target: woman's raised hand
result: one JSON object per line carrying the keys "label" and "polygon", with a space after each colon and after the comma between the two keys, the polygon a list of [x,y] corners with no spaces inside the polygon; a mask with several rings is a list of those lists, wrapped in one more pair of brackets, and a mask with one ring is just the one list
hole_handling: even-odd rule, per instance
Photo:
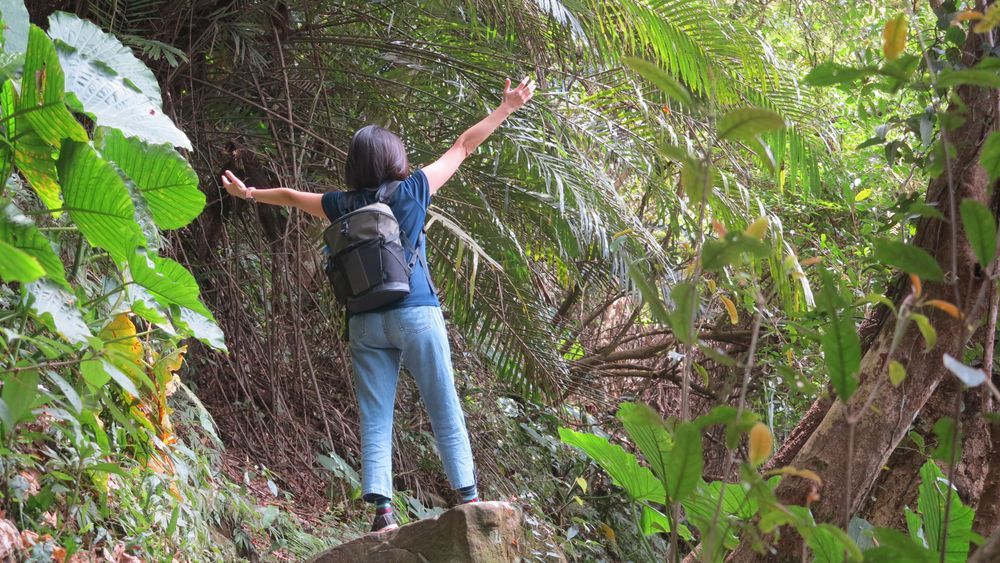
{"label": "woman's raised hand", "polygon": [[252,196],[252,191],[256,188],[246,186],[243,181],[238,178],[233,172],[226,170],[221,178],[223,186],[228,193],[238,198],[246,199]]}
{"label": "woman's raised hand", "polygon": [[535,81],[526,76],[515,88],[511,89],[511,81],[508,77],[506,81],[503,93],[503,101],[501,105],[507,107],[511,112],[515,111],[524,105],[533,95],[536,86]]}

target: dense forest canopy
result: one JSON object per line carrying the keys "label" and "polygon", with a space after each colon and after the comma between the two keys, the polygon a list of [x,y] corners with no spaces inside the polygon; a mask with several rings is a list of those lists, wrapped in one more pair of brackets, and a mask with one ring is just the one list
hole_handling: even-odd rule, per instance
{"label": "dense forest canopy", "polygon": [[[532,103],[508,120],[432,200],[427,223],[429,263],[448,319],[459,386],[485,498],[505,499],[525,510],[525,560],[632,561],[994,561],[1000,558],[1000,398],[995,370],[1000,143],[1000,6],[988,1],[868,2],[563,0],[334,2],[107,0],[29,2],[0,0],[0,332],[0,560],[302,560],[364,532],[365,509],[360,498],[358,418],[343,333],[345,318],[322,272],[321,220],[228,196],[217,179],[228,168],[255,187],[284,186],[315,193],[342,189],[347,142],[359,127],[373,122],[400,133],[414,166],[427,165],[498,102],[504,79],[531,76],[539,86]],[[435,516],[453,503],[414,384],[402,381],[396,415],[394,505],[406,521]]]}

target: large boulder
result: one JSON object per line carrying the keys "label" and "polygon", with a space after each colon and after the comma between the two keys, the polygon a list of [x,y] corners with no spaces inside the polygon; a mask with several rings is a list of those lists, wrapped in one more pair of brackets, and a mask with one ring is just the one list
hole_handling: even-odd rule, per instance
{"label": "large boulder", "polygon": [[500,502],[482,502],[462,505],[449,510],[436,517],[414,522],[393,531],[379,534],[369,534],[321,553],[311,561],[317,563],[429,563],[506,563],[525,559],[526,549],[521,510],[511,504]]}

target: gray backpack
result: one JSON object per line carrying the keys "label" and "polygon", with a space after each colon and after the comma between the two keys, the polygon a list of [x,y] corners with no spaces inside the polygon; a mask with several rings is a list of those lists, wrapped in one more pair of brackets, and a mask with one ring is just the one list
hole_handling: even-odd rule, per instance
{"label": "gray backpack", "polygon": [[372,190],[358,190],[344,193],[338,202],[338,216],[324,232],[328,255],[325,270],[338,301],[345,305],[349,313],[363,313],[398,301],[410,294],[410,277],[417,260],[424,260],[399,225],[388,204],[396,192],[401,182],[393,180],[375,189],[375,203],[368,203]]}

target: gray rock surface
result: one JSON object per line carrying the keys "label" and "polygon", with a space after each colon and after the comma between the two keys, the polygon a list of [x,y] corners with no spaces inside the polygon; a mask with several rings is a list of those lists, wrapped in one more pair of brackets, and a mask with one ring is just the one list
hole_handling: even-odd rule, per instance
{"label": "gray rock surface", "polygon": [[413,522],[393,531],[379,534],[369,534],[321,553],[311,561],[317,563],[489,563],[514,562],[524,560],[525,541],[521,509],[505,502],[481,502],[457,506],[434,518]]}

